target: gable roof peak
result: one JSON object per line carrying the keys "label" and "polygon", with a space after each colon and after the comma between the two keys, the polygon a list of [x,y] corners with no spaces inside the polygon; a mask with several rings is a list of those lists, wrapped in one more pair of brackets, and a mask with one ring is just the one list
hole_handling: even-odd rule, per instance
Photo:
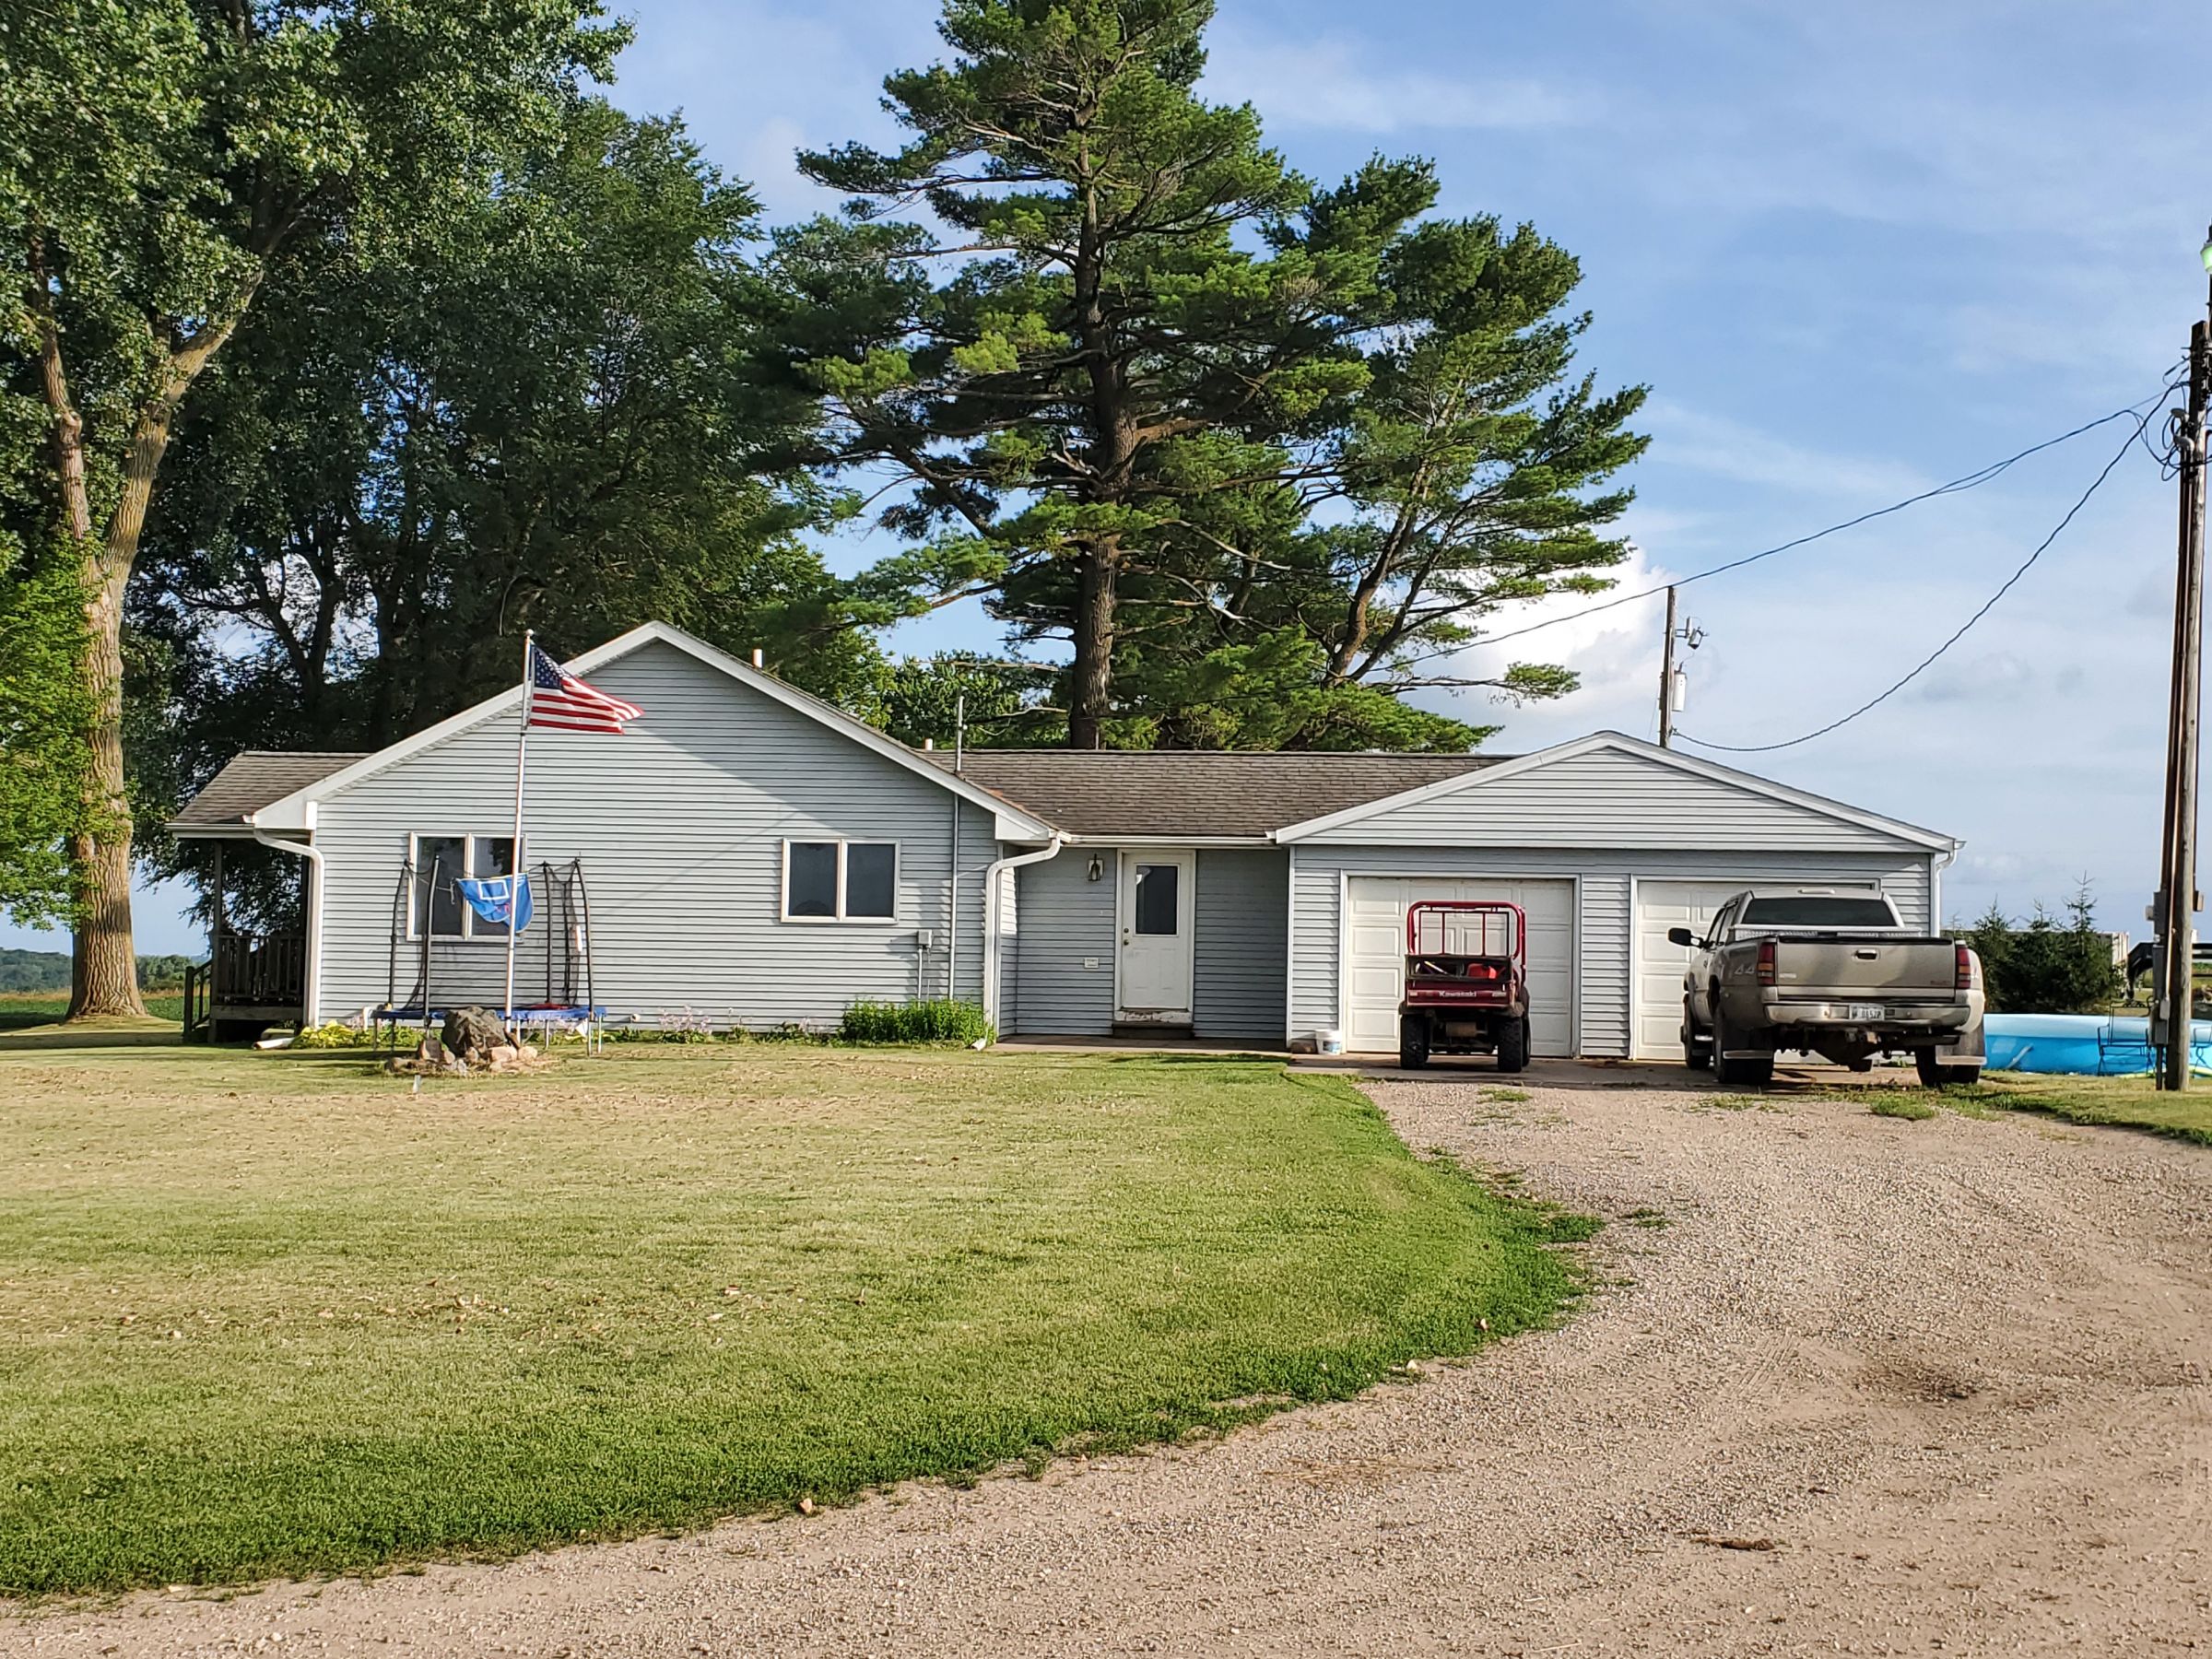
{"label": "gable roof peak", "polygon": [[[1026,810],[932,763],[930,759],[878,731],[842,710],[665,621],[652,618],[574,657],[562,665],[582,677],[653,643],[663,643],[984,809],[1005,821],[1013,840],[1048,840],[1053,829]],[[524,692],[519,683],[450,717],[300,788],[253,813],[249,821],[264,829],[312,829],[312,806],[359,781],[487,721],[517,709]],[[643,729],[651,731],[649,711]]]}

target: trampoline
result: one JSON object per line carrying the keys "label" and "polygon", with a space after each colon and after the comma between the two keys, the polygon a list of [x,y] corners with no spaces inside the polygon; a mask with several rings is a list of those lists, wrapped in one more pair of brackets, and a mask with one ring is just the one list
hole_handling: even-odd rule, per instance
{"label": "trampoline", "polygon": [[[426,867],[404,861],[394,891],[388,947],[387,995],[382,1005],[369,1011],[379,1046],[397,1048],[402,1029],[417,1025],[426,1033],[455,1007],[481,1006],[519,1034],[535,1029],[545,1038],[564,1028],[583,1038],[589,1052],[599,1051],[607,1010],[595,1001],[589,902],[581,859],[526,865],[535,910],[514,938],[514,1006],[505,1006],[506,956],[504,926],[488,934],[479,921],[465,935],[458,920],[467,905],[457,885],[464,873],[435,857]],[[454,932],[437,931],[440,915],[456,917]],[[402,993],[403,963],[412,973],[412,983]]]}

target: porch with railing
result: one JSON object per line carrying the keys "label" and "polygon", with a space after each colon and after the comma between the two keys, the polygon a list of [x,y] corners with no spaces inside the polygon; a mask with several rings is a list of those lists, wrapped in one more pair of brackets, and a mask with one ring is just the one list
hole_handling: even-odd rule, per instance
{"label": "porch with railing", "polygon": [[185,1041],[212,1039],[220,1024],[272,1024],[296,1022],[303,1016],[307,945],[301,934],[246,934],[224,930],[214,936],[208,962],[188,966],[185,979],[183,1025]]}

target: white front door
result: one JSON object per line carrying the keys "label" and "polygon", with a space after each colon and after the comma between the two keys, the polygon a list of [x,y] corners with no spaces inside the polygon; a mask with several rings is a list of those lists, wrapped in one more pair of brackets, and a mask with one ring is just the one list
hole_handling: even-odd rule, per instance
{"label": "white front door", "polygon": [[1192,1018],[1194,888],[1195,857],[1190,851],[1164,853],[1124,849],[1120,854],[1118,1018],[1126,1023],[1190,1024]]}

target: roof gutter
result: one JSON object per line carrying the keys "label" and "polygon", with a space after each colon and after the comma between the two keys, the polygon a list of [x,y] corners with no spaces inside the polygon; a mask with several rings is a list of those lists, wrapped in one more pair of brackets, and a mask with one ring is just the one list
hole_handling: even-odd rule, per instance
{"label": "roof gutter", "polygon": [[[301,1018],[302,1029],[311,1029],[320,1023],[319,990],[323,918],[324,861],[323,853],[312,842],[286,841],[267,833],[256,821],[253,814],[245,818],[256,842],[306,859],[310,865],[305,950],[305,974]],[[311,838],[313,814],[312,802],[307,808]]]}
{"label": "roof gutter", "polygon": [[982,1003],[984,1016],[995,1033],[997,1023],[999,966],[999,901],[1002,872],[1048,861],[1057,856],[1068,838],[1055,830],[1046,846],[1036,852],[999,858],[985,867],[984,887]]}

